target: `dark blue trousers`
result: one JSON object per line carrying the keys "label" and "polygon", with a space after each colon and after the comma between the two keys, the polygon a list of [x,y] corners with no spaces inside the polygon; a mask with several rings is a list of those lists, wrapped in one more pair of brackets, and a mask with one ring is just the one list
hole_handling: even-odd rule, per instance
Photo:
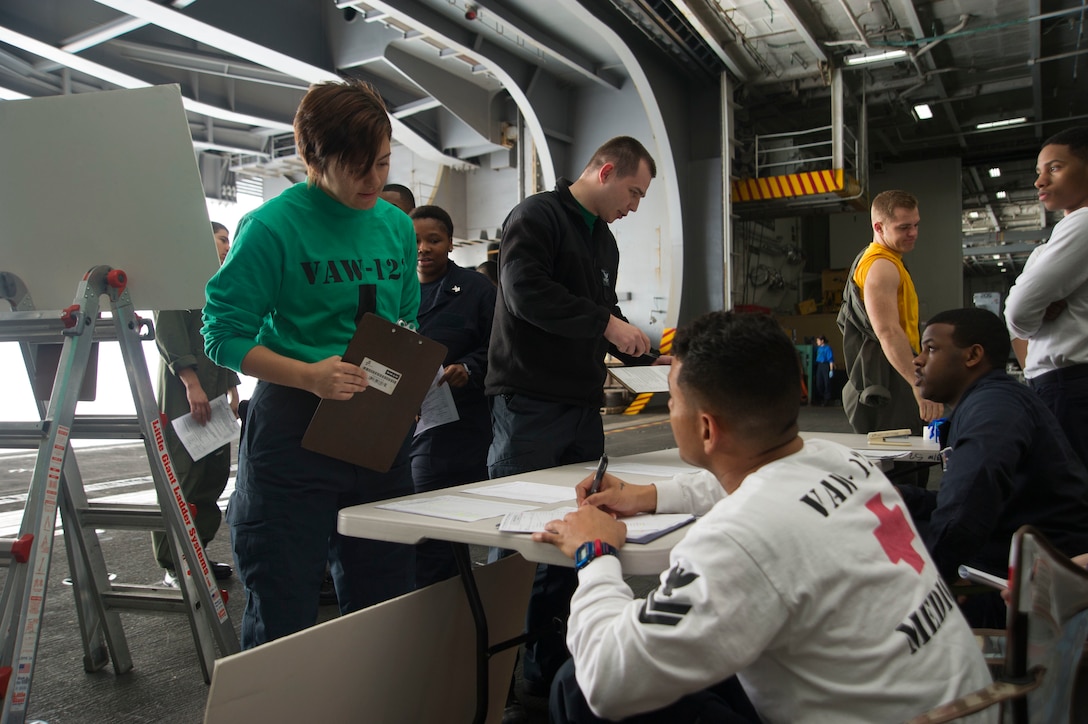
{"label": "dark blue trousers", "polygon": [[1073,449],[1084,464],[1088,468],[1088,364],[1080,364],[1046,373],[1029,381],[1031,388],[1041,397],[1048,408],[1055,414]]}
{"label": "dark blue trousers", "polygon": [[[519,395],[502,395],[493,398],[491,406],[493,438],[488,457],[488,477],[495,478],[584,461],[595,462],[604,452],[604,434],[599,409],[538,400]],[[559,668],[569,657],[565,642],[565,628],[569,613],[569,603],[577,584],[576,572],[571,568],[540,564],[537,570],[527,612],[526,628],[529,638],[523,663],[523,676],[528,687],[546,690]],[[572,488],[581,478],[570,480]]]}
{"label": "dark blue trousers", "polygon": [[236,488],[228,507],[235,564],[247,596],[240,635],[243,650],[307,628],[317,621],[320,588],[328,562],[342,613],[348,613],[413,590],[414,547],[343,536],[336,532],[337,512],[344,507],[413,493],[408,457],[409,435],[389,472],[378,473],[301,448],[301,439],[319,401],[312,393],[260,381],[251,399],[240,449]]}
{"label": "dark blue trousers", "polygon": [[812,401],[818,401],[821,405],[825,405],[831,401],[832,397],[832,382],[830,376],[830,363],[826,362],[816,363],[816,369],[813,382],[815,388],[812,392]]}

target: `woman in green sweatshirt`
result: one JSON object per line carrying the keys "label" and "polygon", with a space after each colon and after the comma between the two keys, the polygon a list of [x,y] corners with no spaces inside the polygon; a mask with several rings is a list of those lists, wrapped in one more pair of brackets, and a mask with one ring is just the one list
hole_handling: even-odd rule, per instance
{"label": "woman in green sweatshirt", "polygon": [[367,386],[363,370],[340,360],[361,315],[370,311],[390,321],[416,324],[420,288],[414,269],[416,246],[412,221],[398,209],[379,198],[389,171],[391,124],[380,95],[368,84],[349,81],[313,85],[300,104],[294,122],[297,151],[308,168],[307,182],[294,185],[241,220],[230,257],[207,285],[203,332],[209,357],[216,363],[258,378],[240,447],[236,489],[227,508],[236,565],[247,595],[242,624],[242,648],[249,648],[315,624],[319,590],[328,560],[342,614],[406,593],[412,588],[413,554],[412,547],[339,536],[334,525],[340,507],[413,493],[406,439],[390,472],[378,473],[301,448],[301,439],[320,399],[347,399]]}

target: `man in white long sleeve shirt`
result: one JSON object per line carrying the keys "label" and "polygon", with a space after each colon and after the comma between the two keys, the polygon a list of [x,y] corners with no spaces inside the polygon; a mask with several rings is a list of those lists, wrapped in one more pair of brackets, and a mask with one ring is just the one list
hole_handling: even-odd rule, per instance
{"label": "man in white long sleeve shirt", "polygon": [[[708,471],[642,487],[605,475],[600,492],[588,496],[589,479],[578,485],[579,510],[551,523],[534,539],[550,542],[575,558],[580,584],[572,600],[567,642],[574,658],[560,673],[552,690],[551,715],[555,722],[616,720],[639,715],[637,722],[748,721],[837,724],[901,721],[988,684],[991,679],[970,631],[889,481],[861,455],[830,442],[800,440],[797,424],[800,394],[797,356],[789,339],[769,316],[709,313],[677,333],[670,379],[670,416],[681,458]],[[626,529],[620,516],[646,511],[695,513],[701,516],[671,553],[670,568],[661,574],[659,586],[642,601],[634,598],[613,550],[623,545]],[[755,711],[731,689],[738,680]]]}
{"label": "man in white long sleeve shirt", "polygon": [[1063,210],[1066,216],[1056,225],[1048,242],[1036,248],[1010,291],[1006,304],[1006,320],[1017,356],[1030,385],[1041,397],[1058,419],[1076,453],[1088,466],[1088,127],[1074,127],[1061,132],[1045,141],[1038,158],[1036,185],[1040,200],[1048,211]]}

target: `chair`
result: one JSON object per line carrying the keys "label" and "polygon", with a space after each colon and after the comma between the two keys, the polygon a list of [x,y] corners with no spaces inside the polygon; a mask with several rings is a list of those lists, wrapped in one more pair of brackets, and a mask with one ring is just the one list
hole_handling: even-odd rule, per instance
{"label": "chair", "polygon": [[[1078,567],[1056,550],[1031,526],[1023,526],[1014,536],[1010,552],[1010,579],[1011,594],[1005,635],[1006,655],[1002,672],[991,685],[934,709],[911,720],[908,724],[934,724],[951,721],[996,705],[1000,705],[1001,721],[1016,724],[1059,724],[1073,721],[1075,703],[1082,711],[1088,703],[1088,691],[1076,703],[1078,668],[1088,634],[1088,572]],[[1077,721],[1085,720],[1085,713],[1080,710]]]}

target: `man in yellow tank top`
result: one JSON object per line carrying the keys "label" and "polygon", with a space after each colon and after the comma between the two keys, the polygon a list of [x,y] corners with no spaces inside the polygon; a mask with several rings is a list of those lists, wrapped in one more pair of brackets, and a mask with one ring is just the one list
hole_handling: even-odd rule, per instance
{"label": "man in yellow tank top", "polygon": [[[856,261],[851,290],[858,295],[866,318],[857,320],[864,329],[851,340],[851,330],[844,327],[844,348],[850,379],[843,392],[844,408],[856,432],[908,428],[920,435],[922,422],[928,422],[941,415],[943,406],[922,398],[915,382],[913,359],[919,349],[918,300],[912,280],[902,260],[903,255],[914,249],[920,218],[916,197],[904,191],[892,190],[880,193],[874,198],[871,208],[873,240]],[[870,345],[857,337],[869,336]]]}

